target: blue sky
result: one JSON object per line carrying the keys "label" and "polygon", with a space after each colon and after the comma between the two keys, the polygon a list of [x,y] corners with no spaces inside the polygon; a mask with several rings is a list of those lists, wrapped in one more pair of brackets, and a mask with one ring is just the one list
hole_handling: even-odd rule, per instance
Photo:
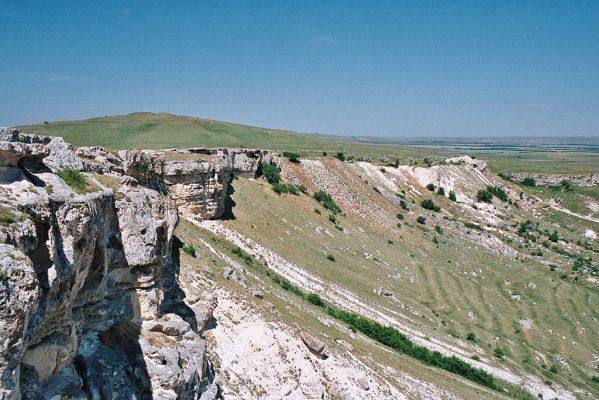
{"label": "blue sky", "polygon": [[72,1],[0,0],[0,126],[140,111],[161,111],[306,132],[355,135],[410,136],[599,135],[599,1],[342,1]]}

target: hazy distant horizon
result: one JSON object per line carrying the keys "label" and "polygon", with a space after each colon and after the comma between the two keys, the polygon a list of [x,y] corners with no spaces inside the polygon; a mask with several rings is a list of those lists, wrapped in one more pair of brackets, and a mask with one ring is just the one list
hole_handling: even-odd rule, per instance
{"label": "hazy distant horizon", "polygon": [[241,125],[246,125],[266,129],[290,131],[302,134],[329,137],[345,138],[355,140],[363,139],[368,140],[374,140],[379,139],[391,142],[394,140],[425,140],[429,139],[450,140],[470,140],[474,139],[485,140],[497,140],[505,138],[514,139],[524,139],[528,138],[541,139],[545,138],[552,139],[570,139],[593,138],[599,139],[599,132],[586,135],[529,135],[524,134],[500,135],[475,135],[477,134],[458,136],[460,135],[445,135],[441,134],[437,135],[388,135],[366,134],[354,135],[339,133],[313,132],[305,132],[285,127],[262,126],[238,121],[227,121],[206,116],[188,115],[177,114],[165,111],[134,111],[129,113],[107,114],[86,116],[79,118],[68,118],[62,119],[26,122],[8,125],[0,121],[0,126],[17,127],[21,126],[65,121],[73,121],[100,118],[106,115],[112,116],[123,115],[127,115],[133,113],[164,113],[178,116],[234,123]]}
{"label": "hazy distant horizon", "polygon": [[484,2],[449,2],[355,1],[339,2],[287,1],[241,2],[181,2],[114,0],[99,2],[71,2],[59,5],[44,0],[0,3],[0,47],[4,62],[0,64],[0,124],[7,125],[125,113],[141,110],[167,111],[182,115],[200,115],[219,120],[298,131],[357,136],[397,137],[414,136],[594,136],[599,134],[599,1],[545,2],[530,1]]}

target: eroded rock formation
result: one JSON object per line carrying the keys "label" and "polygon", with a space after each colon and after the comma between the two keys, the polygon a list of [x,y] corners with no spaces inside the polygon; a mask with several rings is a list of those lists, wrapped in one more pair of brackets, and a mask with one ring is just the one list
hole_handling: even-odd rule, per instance
{"label": "eroded rock formation", "polygon": [[[166,162],[161,152],[119,151],[119,158],[99,147],[76,149],[61,139],[22,134],[16,130],[1,128],[0,133],[0,339],[0,399],[78,398],[83,399],[176,398],[187,399],[218,397],[218,389],[211,381],[212,373],[200,333],[209,320],[216,303],[210,299],[194,301],[193,310],[183,299],[183,293],[178,287],[179,243],[173,235],[179,218],[177,206],[202,218],[215,217],[223,213],[227,188],[233,173],[255,175],[262,161],[272,158],[267,152],[223,151],[221,160],[191,164]],[[90,186],[82,193],[75,191],[53,172],[64,168],[86,171]],[[90,172],[111,174],[118,187],[106,188]],[[169,196],[164,176],[168,177],[173,195]]]}

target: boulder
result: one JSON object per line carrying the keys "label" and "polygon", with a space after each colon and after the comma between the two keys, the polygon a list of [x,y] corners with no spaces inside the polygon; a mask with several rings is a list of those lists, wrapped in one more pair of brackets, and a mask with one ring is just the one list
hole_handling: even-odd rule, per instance
{"label": "boulder", "polygon": [[303,342],[308,348],[312,352],[322,359],[326,359],[328,356],[328,346],[324,342],[317,338],[307,333],[308,332],[300,332],[300,337]]}

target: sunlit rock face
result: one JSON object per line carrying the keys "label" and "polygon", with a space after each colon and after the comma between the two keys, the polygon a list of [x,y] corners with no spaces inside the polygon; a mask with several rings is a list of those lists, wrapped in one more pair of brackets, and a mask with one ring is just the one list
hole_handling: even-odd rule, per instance
{"label": "sunlit rock face", "polygon": [[[188,317],[195,315],[177,295],[178,246],[174,245],[173,232],[179,221],[177,202],[165,193],[164,162],[160,156],[147,152],[125,152],[117,157],[101,148],[75,149],[61,139],[34,136],[3,128],[0,132],[0,201],[3,218],[0,224],[0,392],[0,399],[41,398],[170,398],[195,399],[203,392],[218,393],[211,384],[204,341],[199,335],[206,321]],[[81,193],[75,191],[54,173],[64,167],[82,171],[110,173],[128,183],[115,190],[102,187],[97,181]],[[89,183],[94,181],[92,174],[85,174]]]}

